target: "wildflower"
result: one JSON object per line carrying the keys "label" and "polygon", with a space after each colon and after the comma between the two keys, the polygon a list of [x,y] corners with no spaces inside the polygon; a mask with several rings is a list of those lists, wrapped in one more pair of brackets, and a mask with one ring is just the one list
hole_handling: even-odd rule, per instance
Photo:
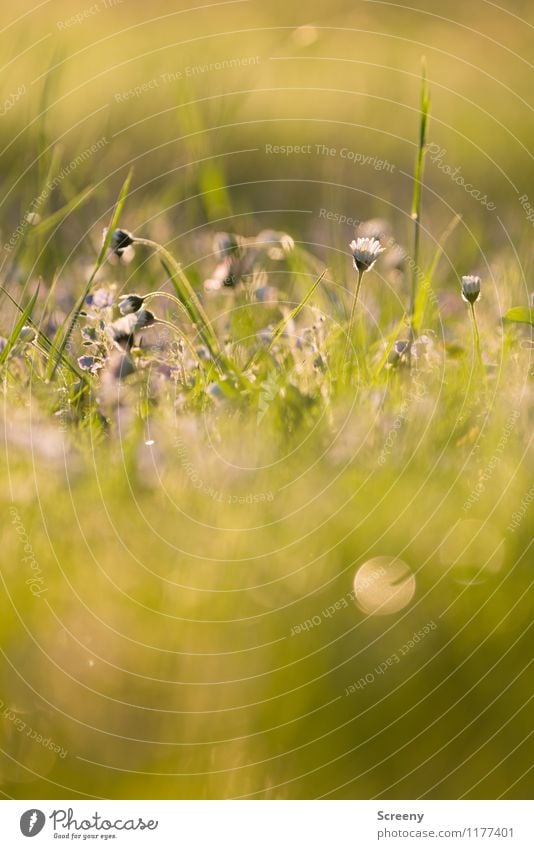
{"label": "wildflower", "polygon": [[347,335],[347,343],[345,353],[345,358],[347,358],[348,350],[351,343],[355,313],[364,272],[369,271],[372,267],[384,249],[378,240],[371,237],[359,237],[355,240],[351,240],[350,247],[352,253],[354,266],[358,273],[358,278],[350,314]]}
{"label": "wildflower", "polygon": [[206,291],[210,292],[219,290],[221,287],[234,288],[248,277],[252,270],[255,258],[253,253],[249,251],[241,254],[231,255],[224,257],[214,270],[211,278],[205,281],[204,286]]}
{"label": "wildflower", "polygon": [[[112,235],[109,246],[111,254],[126,263],[130,262],[134,255],[133,246],[136,240],[134,236],[128,231],[120,229],[115,229]],[[106,227],[103,232],[103,240],[106,241],[108,230]]]}
{"label": "wildflower", "polygon": [[199,360],[208,362],[211,358],[211,354],[206,346],[199,346],[194,350]]}
{"label": "wildflower", "polygon": [[130,246],[133,245],[134,241],[132,234],[127,231],[119,229],[116,229],[113,233],[110,244],[110,247],[117,256],[121,257],[124,250]]}
{"label": "wildflower", "polygon": [[353,256],[354,267],[359,272],[369,271],[373,266],[377,259],[384,250],[381,246],[380,242],[376,239],[367,237],[359,237],[358,239],[351,242],[350,246]]}
{"label": "wildflower", "polygon": [[137,314],[130,314],[118,319],[108,326],[107,331],[114,343],[120,348],[125,348],[129,349],[133,343],[133,333],[135,329],[135,325],[137,320]]}
{"label": "wildflower", "polygon": [[396,340],[388,356],[388,362],[393,365],[398,363],[404,356],[408,352],[410,344],[408,340]]}
{"label": "wildflower", "polygon": [[257,235],[256,243],[266,251],[268,257],[273,260],[281,260],[294,249],[294,240],[287,233],[271,230],[263,230]]}
{"label": "wildflower", "polygon": [[212,400],[216,401],[220,401],[224,399],[224,394],[219,384],[215,382],[211,382],[206,388],[206,393],[210,396]]}
{"label": "wildflower", "polygon": [[141,310],[136,313],[136,322],[133,330],[138,330],[152,325],[157,321],[153,313],[147,310]]}
{"label": "wildflower", "polygon": [[217,266],[214,270],[212,276],[204,282],[204,287],[207,292],[219,291],[222,287],[235,287],[240,281],[239,269],[240,265],[240,260],[230,256],[226,256]]}
{"label": "wildflower", "polygon": [[147,310],[141,310],[137,312],[125,315],[118,319],[108,326],[107,330],[112,340],[119,348],[128,350],[132,347],[134,334],[137,331],[150,326],[154,324],[156,320],[155,316]]}
{"label": "wildflower", "polygon": [[105,288],[100,288],[87,295],[85,303],[97,309],[103,309],[112,305],[113,303],[113,293]]}
{"label": "wildflower", "polygon": [[79,366],[83,371],[87,371],[91,373],[96,374],[98,370],[103,367],[103,362],[101,358],[96,357],[89,355],[84,355],[79,357],[77,361]]}
{"label": "wildflower", "polygon": [[480,277],[473,275],[463,276],[461,285],[462,297],[467,303],[474,304],[480,296],[481,281]]}
{"label": "wildflower", "polygon": [[226,287],[234,287],[241,281],[241,263],[229,260],[227,265],[221,270],[222,278],[222,284]]}
{"label": "wildflower", "polygon": [[239,253],[240,247],[239,240],[235,235],[223,232],[220,232],[215,234],[213,238],[214,250],[219,256],[222,259],[226,257],[236,255]]}
{"label": "wildflower", "polygon": [[141,308],[146,298],[135,294],[131,294],[129,295],[125,295],[120,301],[118,305],[120,311],[122,315],[137,313]]}
{"label": "wildflower", "polygon": [[462,299],[469,304],[473,331],[474,347],[479,368],[483,370],[483,363],[480,340],[480,336],[475,308],[475,304],[480,295],[481,281],[480,277],[474,275],[462,276],[461,289]]}

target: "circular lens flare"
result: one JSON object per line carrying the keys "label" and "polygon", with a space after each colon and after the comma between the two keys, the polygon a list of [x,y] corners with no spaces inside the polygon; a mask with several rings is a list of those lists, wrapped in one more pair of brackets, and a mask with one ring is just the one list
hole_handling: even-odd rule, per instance
{"label": "circular lens flare", "polygon": [[385,615],[395,613],[406,607],[414,596],[416,585],[415,578],[407,564],[398,558],[387,556],[378,556],[367,561],[357,570],[354,580],[354,595],[357,606],[364,612],[370,615]]}

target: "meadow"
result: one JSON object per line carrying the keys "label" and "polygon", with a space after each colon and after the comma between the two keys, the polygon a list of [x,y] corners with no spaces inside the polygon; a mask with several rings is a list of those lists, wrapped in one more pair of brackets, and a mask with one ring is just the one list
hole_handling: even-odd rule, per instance
{"label": "meadow", "polygon": [[100,1],[79,6],[53,0],[12,6],[2,27],[0,307],[1,451],[0,790],[4,798],[528,798],[531,793],[531,732],[532,412],[533,234],[531,10],[526,2],[402,6],[383,2],[269,3],[252,0],[196,5]]}

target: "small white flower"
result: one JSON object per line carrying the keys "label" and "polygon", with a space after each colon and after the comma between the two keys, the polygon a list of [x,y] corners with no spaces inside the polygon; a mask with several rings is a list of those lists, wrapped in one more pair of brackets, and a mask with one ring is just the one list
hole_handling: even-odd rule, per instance
{"label": "small white flower", "polygon": [[271,230],[263,230],[258,235],[255,241],[256,245],[264,249],[270,259],[277,260],[281,260],[294,249],[294,241],[291,236],[283,232]]}
{"label": "small white flower", "polygon": [[481,284],[481,278],[474,275],[470,275],[468,276],[463,276],[461,285],[462,297],[466,302],[473,304],[478,298],[480,294]]}
{"label": "small white flower", "polygon": [[360,237],[349,244],[353,255],[354,266],[360,272],[366,271],[370,270],[383,250],[380,243],[377,239],[366,237]]}

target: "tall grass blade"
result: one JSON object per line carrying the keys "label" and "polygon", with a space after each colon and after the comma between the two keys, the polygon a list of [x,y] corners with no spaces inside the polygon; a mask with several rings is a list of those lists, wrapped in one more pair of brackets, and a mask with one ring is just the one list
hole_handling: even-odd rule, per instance
{"label": "tall grass blade", "polygon": [[314,282],[303,298],[298,304],[278,325],[275,330],[272,338],[266,348],[256,352],[248,362],[246,368],[248,368],[254,364],[262,353],[269,353],[272,348],[281,336],[290,322],[296,319],[301,311],[311,298],[329,269],[325,269]]}
{"label": "tall grass blade", "polygon": [[162,265],[172,284],[179,300],[183,305],[194,327],[203,343],[209,351],[215,367],[220,374],[231,373],[236,377],[241,387],[245,387],[245,381],[240,370],[221,350],[215,332],[205,311],[181,266],[169,252],[159,244],[147,239],[135,239],[136,244],[142,244],[155,248],[164,255],[160,258]]}
{"label": "tall grass blade", "polygon": [[53,227],[60,222],[72,212],[86,202],[90,197],[94,190],[94,186],[90,186],[82,191],[56,211],[40,221],[37,225],[28,230],[28,236],[41,236],[47,233]]}
{"label": "tall grass blade", "polygon": [[165,258],[161,257],[161,263],[175,290],[177,297],[184,307],[191,321],[203,342],[207,347],[213,357],[217,357],[220,353],[218,343],[213,328],[194,291],[178,263],[165,251]]}
{"label": "tall grass blade", "polygon": [[388,337],[385,349],[375,369],[375,378],[377,377],[385,365],[395,342],[399,338],[399,334],[406,321],[406,316],[404,313],[403,315]]}
{"label": "tall grass blade", "polygon": [[23,308],[21,314],[15,324],[12,331],[7,340],[4,348],[0,353],[0,366],[5,362],[16,343],[24,326],[28,323],[39,293],[40,284],[38,284],[37,289],[25,308]]}
{"label": "tall grass blade", "polygon": [[446,242],[454,230],[461,219],[461,215],[456,214],[446,228],[438,242],[436,249],[429,267],[425,273],[421,285],[418,289],[412,321],[412,325],[415,333],[419,331],[422,323],[431,290],[432,281],[439,261],[443,253]]}
{"label": "tall grass blade", "polygon": [[[45,354],[50,358],[52,354],[58,355],[59,353],[57,348],[44,332],[36,325],[29,315],[25,322],[36,332],[39,345]],[[88,385],[88,377],[72,363],[64,353],[60,357],[62,364],[79,379]],[[21,314],[25,311],[2,285],[0,290],[5,294],[14,306],[18,309]]]}
{"label": "tall grass blade", "polygon": [[422,185],[426,147],[427,130],[430,107],[430,98],[426,76],[426,63],[423,57],[422,64],[422,74],[420,108],[420,125],[414,175],[414,182],[412,199],[411,216],[414,222],[414,242],[410,308],[409,312],[412,336],[414,331],[413,321],[417,294],[420,240],[420,230],[422,199]]}

